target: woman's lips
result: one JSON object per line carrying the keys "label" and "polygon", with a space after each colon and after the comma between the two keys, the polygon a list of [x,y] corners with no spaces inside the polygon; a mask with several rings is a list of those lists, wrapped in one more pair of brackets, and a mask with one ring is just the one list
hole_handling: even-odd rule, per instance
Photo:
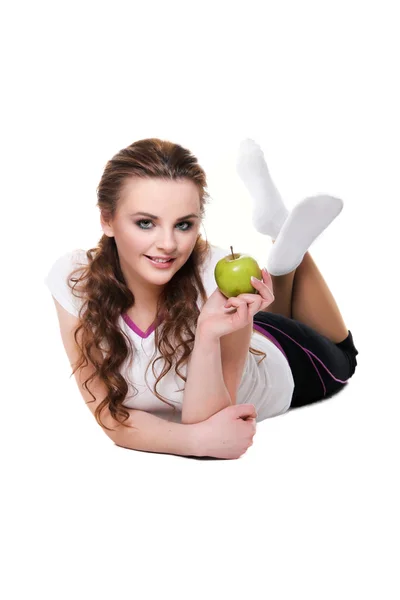
{"label": "woman's lips", "polygon": [[149,256],[145,255],[146,259],[147,257],[149,261],[153,266],[163,269],[166,269],[170,267],[173,263],[175,259],[172,259],[167,262],[157,262],[152,260]]}
{"label": "woman's lips", "polygon": [[148,255],[144,255],[147,257],[153,259],[151,258],[159,259],[159,258],[163,260],[174,260],[174,257],[165,258],[161,257],[153,257]]}

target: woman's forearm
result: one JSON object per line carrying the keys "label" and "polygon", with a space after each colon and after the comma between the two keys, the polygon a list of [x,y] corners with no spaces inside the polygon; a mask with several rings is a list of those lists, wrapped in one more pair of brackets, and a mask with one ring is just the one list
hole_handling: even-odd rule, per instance
{"label": "woman's forearm", "polygon": [[221,357],[223,374],[223,378],[231,398],[232,404],[236,404],[237,392],[242,378],[248,355],[251,339],[253,327],[253,322],[251,324],[239,330],[224,336],[220,337],[221,351]]}
{"label": "woman's forearm", "polygon": [[134,426],[134,429],[122,426],[112,418],[107,408],[102,413],[103,423],[113,431],[103,429],[110,439],[117,445],[128,449],[159,453],[167,453],[185,456],[203,456],[202,441],[195,424],[191,425],[185,425],[163,419],[141,410],[127,409],[130,415],[126,425]]}
{"label": "woman's forearm", "polygon": [[185,387],[182,410],[182,424],[191,424],[203,421],[232,404],[228,390],[224,382],[222,368],[220,340],[211,336],[210,334],[198,327],[196,333],[194,347],[188,363],[187,374],[187,379]]}

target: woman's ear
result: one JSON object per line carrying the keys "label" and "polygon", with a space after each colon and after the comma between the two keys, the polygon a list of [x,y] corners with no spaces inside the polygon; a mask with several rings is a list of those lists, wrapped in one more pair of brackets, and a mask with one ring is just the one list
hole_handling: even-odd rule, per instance
{"label": "woman's ear", "polygon": [[112,226],[108,223],[102,214],[100,214],[100,223],[103,231],[105,235],[106,235],[109,237],[114,237],[114,234]]}

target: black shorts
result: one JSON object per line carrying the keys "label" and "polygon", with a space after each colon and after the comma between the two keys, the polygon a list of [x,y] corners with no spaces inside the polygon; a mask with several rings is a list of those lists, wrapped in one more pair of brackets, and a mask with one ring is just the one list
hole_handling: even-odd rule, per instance
{"label": "black shorts", "polygon": [[260,311],[254,315],[253,324],[255,329],[270,338],[284,353],[291,369],[295,385],[290,408],[295,408],[316,402],[328,398],[341,390],[354,373],[357,365],[356,355],[359,353],[354,344],[352,334],[348,330],[348,336],[341,342],[335,343],[309,326],[298,321],[281,315],[264,311]]}

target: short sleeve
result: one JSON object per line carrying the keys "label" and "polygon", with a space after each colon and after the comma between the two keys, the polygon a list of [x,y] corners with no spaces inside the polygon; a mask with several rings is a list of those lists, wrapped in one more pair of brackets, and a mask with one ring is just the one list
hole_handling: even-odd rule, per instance
{"label": "short sleeve", "polygon": [[71,314],[78,317],[82,303],[82,299],[78,296],[74,295],[79,293],[76,288],[73,293],[68,284],[69,277],[74,270],[80,266],[88,264],[87,258],[84,250],[75,250],[66,253],[58,258],[53,264],[44,280],[44,283],[61,306]]}

